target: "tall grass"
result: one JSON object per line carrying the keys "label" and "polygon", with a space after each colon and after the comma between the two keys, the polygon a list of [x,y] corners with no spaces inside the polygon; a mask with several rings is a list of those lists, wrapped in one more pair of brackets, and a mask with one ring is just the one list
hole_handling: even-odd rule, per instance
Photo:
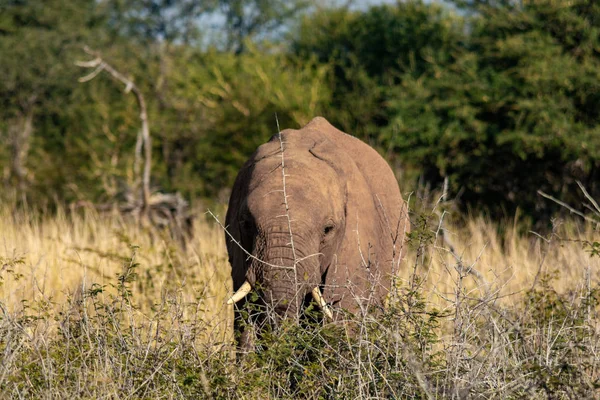
{"label": "tall grass", "polygon": [[527,231],[517,220],[498,225],[481,216],[468,218],[459,223],[441,223],[437,213],[416,215],[408,253],[399,276],[399,298],[378,315],[350,316],[347,325],[315,323],[300,327],[286,322],[261,339],[258,352],[236,360],[232,342],[232,309],[224,304],[231,287],[223,233],[216,222],[200,217],[196,220],[194,238],[184,250],[162,233],[145,229],[117,215],[101,216],[89,210],[44,215],[28,210],[14,212],[7,207],[0,209],[0,397],[5,398],[291,398],[495,398],[518,397],[552,398],[593,397],[599,394],[597,292],[600,258],[590,251],[599,239],[593,227],[573,221],[555,221],[551,232],[542,235]]}
{"label": "tall grass", "polygon": [[[137,246],[136,257],[140,278],[134,290],[138,299],[146,299],[150,305],[166,291],[176,288],[190,301],[202,291],[207,293],[207,309],[223,312],[222,304],[230,285],[227,257],[222,229],[210,219],[204,219],[202,212],[194,227],[194,237],[185,252],[165,234],[151,233],[116,214],[101,216],[89,209],[67,215],[63,209],[49,217],[33,211],[15,212],[7,207],[0,209],[0,256],[4,260],[20,260],[10,274],[4,273],[0,294],[3,304],[11,309],[20,305],[23,300],[33,301],[41,297],[60,303],[67,295],[95,283],[104,285],[113,281],[123,268],[123,260],[131,255],[131,246]],[[426,249],[426,254],[417,258],[414,246],[406,258],[399,278],[407,284],[417,261],[419,272],[426,274],[425,284],[428,301],[442,302],[440,295],[454,291],[456,271],[451,268],[459,257],[464,265],[472,266],[485,280],[470,279],[474,284],[485,283],[501,288],[500,295],[509,295],[505,301],[514,301],[515,295],[530,287],[538,273],[559,272],[553,286],[563,292],[589,273],[596,281],[600,276],[600,257],[591,257],[584,242],[599,238],[591,225],[571,221],[555,221],[555,232],[542,236],[534,232],[520,229],[518,221],[509,221],[500,226],[481,216],[474,216],[457,226],[445,225],[446,235],[450,237],[455,248],[455,254],[451,253],[441,237],[436,237]],[[433,216],[424,229],[437,234],[439,220]]]}
{"label": "tall grass", "polygon": [[117,214],[100,215],[89,208],[67,214],[63,209],[51,216],[43,215],[31,210],[13,212],[8,208],[0,209],[0,259],[4,264],[0,278],[0,300],[7,309],[14,312],[26,305],[40,301],[59,306],[68,299],[87,291],[94,285],[104,288],[103,293],[116,293],[116,288],[112,286],[130,263],[135,265],[135,283],[130,289],[140,312],[151,312],[157,304],[169,297],[176,296],[179,302],[188,303],[199,301],[203,319],[211,321],[224,332],[227,324],[222,322],[230,318],[223,300],[229,289],[229,274],[223,234],[210,224],[201,221],[195,225],[194,240],[185,251],[176,243],[170,239],[168,233],[143,228]]}
{"label": "tall grass", "polygon": [[[472,216],[456,225],[445,223],[441,225],[437,215],[430,215],[426,223],[420,229],[427,231],[433,236],[421,257],[417,257],[414,250],[407,256],[405,267],[400,274],[406,284],[415,271],[424,275],[424,291],[429,302],[444,306],[447,295],[454,292],[460,276],[457,265],[470,271],[462,282],[467,288],[481,292],[493,290],[505,305],[521,301],[526,290],[530,289],[542,275],[554,274],[552,287],[561,292],[569,291],[580,280],[589,278],[597,282],[600,277],[600,257],[590,257],[590,243],[600,238],[600,234],[589,224],[583,224],[577,220],[553,220],[551,226],[542,234],[529,229],[517,220],[494,223],[484,216]],[[443,240],[442,228],[450,241]],[[452,245],[454,252],[449,248],[448,243]]]}

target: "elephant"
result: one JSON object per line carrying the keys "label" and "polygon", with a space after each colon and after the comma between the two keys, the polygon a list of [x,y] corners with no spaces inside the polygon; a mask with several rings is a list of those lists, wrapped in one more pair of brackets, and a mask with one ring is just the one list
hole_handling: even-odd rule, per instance
{"label": "elephant", "polygon": [[[297,318],[304,308],[314,300],[323,317],[332,320],[338,319],[343,311],[364,312],[370,307],[383,305],[395,273],[405,253],[405,238],[410,229],[407,205],[403,200],[397,181],[388,163],[371,147],[360,140],[337,129],[322,117],[316,117],[301,129],[288,129],[279,132],[255,151],[239,172],[233,186],[227,211],[225,234],[234,292],[227,304],[236,304],[236,328],[239,332],[240,312],[252,297],[279,318]],[[258,296],[247,296],[253,289]],[[242,342],[247,341],[242,331]]]}

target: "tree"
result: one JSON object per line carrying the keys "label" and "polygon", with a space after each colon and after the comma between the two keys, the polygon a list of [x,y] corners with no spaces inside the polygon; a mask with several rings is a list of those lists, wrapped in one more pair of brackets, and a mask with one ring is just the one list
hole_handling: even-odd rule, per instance
{"label": "tree", "polygon": [[97,3],[93,0],[72,0],[66,1],[52,0],[44,2],[11,0],[2,2],[0,8],[0,77],[0,135],[5,136],[10,147],[10,154],[4,154],[3,158],[10,166],[4,175],[6,185],[16,187],[22,193],[32,181],[34,173],[31,169],[28,158],[33,142],[45,142],[49,137],[40,137],[36,141],[35,132],[50,118],[56,117],[74,85],[68,72],[71,68],[67,54],[86,36],[95,22],[92,15]]}
{"label": "tree", "polygon": [[180,42],[188,44],[201,41],[203,34],[199,21],[202,17],[213,12],[217,5],[217,0],[104,0],[104,6],[108,15],[107,26],[117,35],[135,40],[145,44],[161,42],[171,43]]}
{"label": "tree", "polygon": [[463,37],[460,20],[443,7],[425,4],[419,1],[408,1],[395,4],[372,7],[365,11],[352,11],[346,8],[324,9],[313,15],[306,16],[301,24],[297,38],[292,41],[292,51],[304,60],[313,57],[323,63],[331,63],[333,68],[331,84],[334,96],[331,106],[330,117],[333,122],[345,130],[370,141],[374,144],[380,144],[379,134],[382,127],[386,127],[393,116],[388,112],[387,103],[390,99],[389,89],[399,84],[405,72],[417,77],[431,70],[437,65],[451,62],[454,49]]}
{"label": "tree", "polygon": [[283,28],[287,23],[311,5],[311,0],[219,0],[219,9],[225,17],[225,45],[227,50],[239,54],[247,49],[247,41],[277,32]]}
{"label": "tree", "polygon": [[387,129],[387,136],[394,144],[394,148],[423,169],[425,176],[434,183],[449,176],[453,193],[462,192],[462,204],[489,209],[496,215],[511,214],[517,206],[530,215],[544,215],[556,209],[535,194],[538,189],[566,199],[573,191],[575,179],[583,180],[597,197],[599,188],[597,184],[600,150],[600,120],[596,111],[600,105],[600,67],[597,48],[600,44],[598,24],[600,9],[593,1],[580,0],[569,6],[553,1],[528,2],[523,5],[478,2],[469,21],[470,35],[455,61],[435,68],[433,73],[426,73],[418,77],[405,76],[403,84],[394,91],[390,105],[396,116]]}

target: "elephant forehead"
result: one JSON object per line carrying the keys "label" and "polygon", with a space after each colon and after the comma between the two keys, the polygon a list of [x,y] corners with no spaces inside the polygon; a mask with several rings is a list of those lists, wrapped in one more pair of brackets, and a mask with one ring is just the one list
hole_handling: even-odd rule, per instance
{"label": "elephant forehead", "polygon": [[285,184],[288,185],[298,184],[317,187],[324,184],[329,185],[333,184],[338,178],[335,171],[332,167],[311,155],[308,150],[303,149],[298,151],[291,151],[284,154],[283,160],[281,154],[273,155],[263,158],[254,165],[251,182],[249,187],[251,191],[260,186],[268,186],[270,191],[277,187],[281,189],[283,186],[283,170],[285,170]]}
{"label": "elephant forehead", "polygon": [[322,214],[337,212],[337,208],[343,207],[343,199],[344,191],[333,169],[328,166],[315,163],[310,165],[291,158],[285,161],[285,192],[284,189],[284,178],[281,167],[281,163],[275,165],[271,165],[267,172],[257,176],[257,182],[251,189],[247,200],[249,208],[256,214],[285,214],[286,202],[291,214],[309,214],[301,216],[305,218],[322,218]]}
{"label": "elephant forehead", "polygon": [[334,185],[338,185],[332,180],[313,177],[307,174],[288,174],[286,170],[285,183],[285,188],[282,174],[275,178],[264,179],[256,186],[250,192],[248,196],[248,205],[252,208],[260,208],[260,205],[271,207],[279,205],[284,206],[287,201],[289,207],[302,208],[296,203],[306,204],[306,207],[313,206],[312,202],[322,206],[330,202],[333,197],[341,194],[341,190],[335,190]]}
{"label": "elephant forehead", "polygon": [[283,148],[284,154],[288,155],[291,153],[305,152],[309,149],[315,146],[315,140],[313,132],[310,134],[301,130],[288,129],[277,134],[273,135],[269,141],[258,147],[254,156],[255,160],[258,161],[266,158],[275,157],[281,158],[281,153]]}

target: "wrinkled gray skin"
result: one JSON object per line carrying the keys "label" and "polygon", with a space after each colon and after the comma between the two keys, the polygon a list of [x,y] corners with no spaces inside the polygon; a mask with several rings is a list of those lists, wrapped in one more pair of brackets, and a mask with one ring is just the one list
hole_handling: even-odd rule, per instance
{"label": "wrinkled gray skin", "polygon": [[[392,171],[384,159],[373,149],[359,140],[336,129],[323,118],[317,117],[300,130],[286,130],[273,136],[270,141],[260,146],[240,171],[233,188],[226,219],[227,230],[226,239],[234,290],[238,289],[246,280],[260,293],[259,303],[273,308],[279,316],[296,318],[315,287],[320,287],[324,297],[336,316],[341,308],[354,312],[365,309],[371,305],[380,305],[389,290],[391,275],[403,253],[404,237],[409,228],[407,211]],[[283,142],[283,169],[285,173],[285,192],[283,179],[281,142]],[[237,303],[237,311],[243,307],[247,299]],[[242,347],[249,340],[242,335]],[[239,311],[235,318],[239,323]]]}

